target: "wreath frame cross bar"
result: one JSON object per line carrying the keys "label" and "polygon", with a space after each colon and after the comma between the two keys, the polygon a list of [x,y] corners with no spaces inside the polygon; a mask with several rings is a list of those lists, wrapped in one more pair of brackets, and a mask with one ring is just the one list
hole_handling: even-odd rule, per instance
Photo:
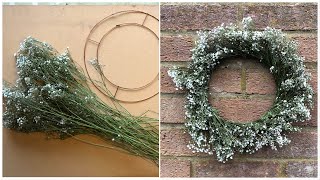
{"label": "wreath frame cross bar", "polygon": [[[188,146],[194,152],[200,152],[210,154],[216,153],[218,161],[223,162],[233,158],[235,152],[246,153],[252,154],[264,146],[271,146],[275,151],[279,147],[289,144],[291,140],[286,136],[290,132],[298,131],[301,129],[291,124],[294,122],[303,122],[311,119],[310,111],[313,105],[313,97],[314,93],[309,83],[310,75],[305,71],[304,60],[297,52],[297,43],[291,40],[280,30],[268,27],[261,31],[255,31],[254,28],[252,18],[248,17],[243,19],[241,27],[233,24],[226,26],[223,24],[210,31],[204,32],[198,32],[198,39],[195,46],[192,50],[192,60],[186,69],[175,67],[168,71],[169,76],[172,77],[177,88],[186,89],[187,93],[186,95],[187,101],[185,107],[186,127],[191,137],[191,140]],[[208,86],[212,72],[221,60],[234,56],[251,57],[258,59],[263,64],[270,69],[270,73],[274,76],[276,85],[276,97],[272,107],[255,122],[245,123],[228,122],[219,115],[218,110],[211,106],[208,100]]]}

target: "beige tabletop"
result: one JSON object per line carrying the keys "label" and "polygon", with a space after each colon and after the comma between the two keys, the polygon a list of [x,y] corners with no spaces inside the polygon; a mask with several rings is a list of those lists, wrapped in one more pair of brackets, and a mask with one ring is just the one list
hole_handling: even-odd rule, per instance
{"label": "beige tabletop", "polygon": [[[47,139],[44,134],[40,133],[23,134],[3,128],[3,176],[158,176],[158,166],[150,161],[137,157],[128,155],[115,150],[93,146],[71,138],[65,140]],[[20,42],[28,36],[32,36],[42,41],[46,41],[62,53],[68,47],[73,58],[83,68],[90,58],[95,57],[97,47],[93,44],[89,45],[85,48],[86,39],[93,28],[99,21],[111,14],[125,10],[136,10],[145,12],[157,18],[159,14],[158,6],[119,6],[3,6],[3,80],[13,82],[17,78],[13,54],[18,50]],[[116,29],[103,39],[101,41],[98,54],[100,63],[104,66],[106,76],[112,83],[118,85],[114,87],[110,86],[111,91],[115,92],[117,86],[129,88],[142,88],[137,91],[131,91],[119,90],[116,97],[124,101],[137,101],[151,97],[146,101],[131,103],[121,103],[125,108],[134,115],[140,115],[149,110],[145,115],[158,118],[159,101],[158,90],[158,61],[159,53],[158,49],[159,26],[158,21],[150,16],[132,14],[118,18],[113,18],[96,29],[92,39],[97,38],[118,23],[125,23],[128,19],[132,22],[143,23],[147,28],[141,28],[137,26],[130,26]],[[108,143],[94,136],[86,135],[81,135],[76,137],[91,142],[106,144]],[[88,66],[89,74],[96,79],[94,72]],[[108,98],[100,93],[98,95],[108,102]],[[83,56],[86,51],[86,57]],[[143,86],[149,83],[147,87]]]}

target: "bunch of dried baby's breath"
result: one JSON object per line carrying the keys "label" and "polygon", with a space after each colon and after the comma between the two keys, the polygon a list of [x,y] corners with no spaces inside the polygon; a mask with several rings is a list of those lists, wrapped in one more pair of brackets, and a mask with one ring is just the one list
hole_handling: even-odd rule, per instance
{"label": "bunch of dried baby's breath", "polygon": [[133,116],[124,110],[119,110],[109,106],[99,99],[96,95],[88,86],[89,81],[81,70],[74,63],[68,51],[60,55],[56,50],[46,43],[36,40],[30,36],[21,43],[20,48],[16,55],[16,64],[18,71],[18,79],[16,85],[12,86],[5,85],[3,91],[5,110],[3,116],[3,125],[7,128],[22,132],[44,132],[51,136],[57,136],[61,138],[72,137],[78,134],[94,134],[106,140],[111,140],[117,146],[132,154],[144,157],[156,162],[158,161],[158,129],[157,131],[158,120],[145,117],[137,117]]}

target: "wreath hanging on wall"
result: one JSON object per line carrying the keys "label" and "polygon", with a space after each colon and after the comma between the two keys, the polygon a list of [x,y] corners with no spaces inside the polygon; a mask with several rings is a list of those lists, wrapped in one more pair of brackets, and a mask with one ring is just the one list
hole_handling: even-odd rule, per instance
{"label": "wreath hanging on wall", "polygon": [[[212,155],[215,151],[218,161],[223,162],[233,158],[235,152],[246,153],[252,154],[264,146],[270,146],[274,150],[290,143],[290,141],[286,135],[286,132],[299,131],[299,128],[291,124],[294,122],[303,122],[311,119],[310,111],[313,103],[313,90],[308,82],[310,75],[305,72],[305,67],[303,64],[303,58],[298,55],[296,42],[290,40],[279,30],[267,27],[262,31],[254,31],[252,19],[249,17],[242,20],[242,28],[231,24],[228,26],[221,25],[208,32],[198,32],[198,39],[195,47],[192,51],[192,60],[188,67],[189,68],[175,67],[167,72],[172,78],[178,88],[187,90],[187,102],[185,106],[186,110],[186,125],[188,132],[191,136],[191,140],[188,146],[194,152],[202,152]],[[208,85],[212,72],[219,63],[220,60],[235,56],[248,57],[252,57],[257,59],[269,68],[275,79],[276,87],[276,98],[271,108],[255,122],[245,123],[239,123],[227,121],[221,117],[216,109],[209,104],[208,97]]]}

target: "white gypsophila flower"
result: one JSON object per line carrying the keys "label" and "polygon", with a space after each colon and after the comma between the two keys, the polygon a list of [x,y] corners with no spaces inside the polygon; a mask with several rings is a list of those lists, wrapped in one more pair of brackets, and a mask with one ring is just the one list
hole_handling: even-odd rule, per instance
{"label": "white gypsophila flower", "polygon": [[274,73],[275,71],[274,70],[274,66],[271,66],[270,69],[270,73]]}
{"label": "white gypsophila flower", "polygon": [[[252,20],[250,17],[244,19],[242,23],[242,29],[234,25],[227,26],[221,25],[208,32],[199,32],[195,47],[192,50],[192,61],[188,66],[188,70],[168,71],[169,76],[172,77],[177,87],[186,87],[187,93],[186,110],[185,114],[186,120],[185,124],[192,139],[188,146],[193,152],[199,152],[211,154],[215,151],[218,161],[224,162],[233,157],[235,151],[252,154],[263,147],[270,145],[272,149],[277,149],[291,142],[285,135],[286,132],[295,131],[299,129],[292,126],[291,122],[301,122],[310,118],[310,111],[309,106],[312,102],[313,91],[308,83],[308,78],[304,73],[303,59],[296,52],[296,46],[288,41],[284,34],[279,30],[268,27],[263,31],[252,31]],[[276,98],[275,106],[257,121],[252,123],[240,124],[225,121],[209,103],[208,84],[211,76],[211,72],[220,61],[222,59],[237,55],[246,56],[252,55],[268,66],[270,71],[275,77],[281,83],[277,90],[279,93]],[[273,52],[274,56],[268,54]]]}
{"label": "white gypsophila flower", "polygon": [[25,77],[24,80],[27,85],[30,85],[31,84],[31,80],[30,77]]}
{"label": "white gypsophila flower", "polygon": [[102,68],[101,70],[102,65],[100,63],[99,65],[98,59],[94,58],[94,59],[89,60],[89,62],[98,72],[102,72]]}
{"label": "white gypsophila flower", "polygon": [[23,126],[27,121],[26,117],[21,117],[17,119],[17,122],[19,126]]}
{"label": "white gypsophila flower", "polygon": [[61,125],[63,125],[67,122],[63,119],[61,119],[59,123]]}
{"label": "white gypsophila flower", "polygon": [[37,123],[39,122],[41,118],[39,117],[41,116],[35,116],[34,118],[34,122]]}
{"label": "white gypsophila flower", "polygon": [[248,30],[248,27],[249,29],[252,25],[253,21],[251,17],[246,17],[245,19],[244,17],[242,21],[243,27],[245,30]]}

